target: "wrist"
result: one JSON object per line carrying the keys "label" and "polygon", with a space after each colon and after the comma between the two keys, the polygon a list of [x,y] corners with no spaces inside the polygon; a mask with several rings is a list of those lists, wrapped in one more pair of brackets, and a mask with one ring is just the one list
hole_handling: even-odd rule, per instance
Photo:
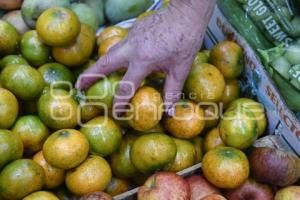
{"label": "wrist", "polygon": [[198,20],[200,19],[207,20],[209,19],[213,10],[217,0],[171,0],[170,3],[170,8],[173,9],[177,10],[184,14],[189,18],[192,20],[195,18]]}

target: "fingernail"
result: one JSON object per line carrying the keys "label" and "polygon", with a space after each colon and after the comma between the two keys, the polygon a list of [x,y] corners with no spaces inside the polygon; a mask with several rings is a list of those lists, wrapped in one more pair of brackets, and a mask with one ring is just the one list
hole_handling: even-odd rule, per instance
{"label": "fingernail", "polygon": [[172,106],[168,108],[166,113],[168,117],[173,117],[175,114],[175,110],[174,106]]}

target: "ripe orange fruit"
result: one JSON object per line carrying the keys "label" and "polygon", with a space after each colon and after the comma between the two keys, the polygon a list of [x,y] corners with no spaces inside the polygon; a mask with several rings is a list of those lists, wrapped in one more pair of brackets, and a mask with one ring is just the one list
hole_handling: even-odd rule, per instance
{"label": "ripe orange fruit", "polygon": [[8,130],[0,129],[0,172],[3,166],[4,166],[8,163],[14,160],[19,159],[22,157],[23,153],[23,146],[22,141],[19,135]]}
{"label": "ripe orange fruit", "polygon": [[103,191],[108,185],[112,177],[111,169],[109,165],[106,160],[101,157],[90,155],[84,162],[74,169],[67,172],[66,176],[66,180],[65,180],[67,188],[74,194],[82,196],[83,195],[93,192],[99,191]]}
{"label": "ripe orange fruit", "polygon": [[101,43],[107,39],[112,37],[117,36],[123,38],[125,38],[127,36],[128,32],[128,30],[124,28],[117,26],[110,26],[106,28],[100,33],[100,34],[97,38],[97,44],[99,47]]}
{"label": "ripe orange fruit", "polygon": [[23,116],[19,118],[18,119],[12,128],[12,131],[20,135],[21,138],[23,143],[24,148],[24,152],[27,154],[31,154],[36,152],[42,149],[43,144],[48,137],[49,135],[49,130],[37,116],[27,115],[29,116]]}
{"label": "ripe orange fruit", "polygon": [[122,139],[122,135],[120,127],[118,126],[114,120],[106,116],[100,116],[102,117],[97,117],[91,120],[85,124],[83,126],[80,130],[86,137],[88,139],[90,148],[90,153],[93,154],[101,156],[107,156],[111,154],[118,148],[120,144]]}
{"label": "ripe orange fruit", "polygon": [[56,130],[67,128],[74,128],[77,124],[77,114],[78,104],[71,96],[67,91],[60,89],[54,89],[50,91],[47,91],[43,94],[41,96],[38,101],[38,113],[41,120],[50,128]]}
{"label": "ripe orange fruit", "polygon": [[161,123],[159,123],[152,128],[148,130],[144,131],[138,131],[134,130],[132,131],[136,134],[140,134],[155,133],[161,133],[165,132],[164,128]]}
{"label": "ripe orange fruit", "polygon": [[86,95],[88,102],[95,103],[96,105],[99,104],[105,104],[102,106],[97,106],[102,110],[103,110],[105,105],[107,109],[111,109],[113,105],[113,99],[116,93],[119,83],[122,79],[122,76],[118,73],[114,73],[100,80],[93,85],[87,90]]}
{"label": "ripe orange fruit", "polygon": [[130,152],[131,160],[134,165],[141,173],[148,174],[152,173],[158,170],[164,169],[168,164],[173,162],[176,156],[177,148],[175,143],[173,139],[167,135],[158,133],[153,133],[149,134],[143,135],[136,139],[132,147]]}
{"label": "ripe orange fruit", "polygon": [[58,168],[63,169],[69,169],[73,168],[77,166],[85,160],[88,154],[89,148],[88,140],[86,138],[83,134],[76,130],[70,129],[63,129],[56,132],[50,135],[46,141],[43,146],[43,154],[47,162],[51,165]]}
{"label": "ripe orange fruit", "polygon": [[226,145],[234,147],[240,149],[245,149],[249,147],[254,143],[258,136],[257,127],[257,122],[254,115],[249,109],[241,107],[243,108],[239,109],[235,108],[237,109],[228,110],[224,113],[223,117],[220,122],[219,129],[220,127],[220,135],[223,141]]}
{"label": "ripe orange fruit", "polygon": [[112,47],[124,39],[123,37],[117,36],[114,36],[110,37],[103,41],[101,43],[98,50],[98,55],[101,56],[102,56],[108,52],[111,47]]}
{"label": "ripe orange fruit", "polygon": [[12,64],[14,65],[9,65],[5,67],[0,76],[2,87],[6,88],[16,95],[16,97],[22,100],[34,100],[42,91],[44,87],[44,83],[43,79],[41,75],[36,69],[32,67],[27,65],[17,64]]}
{"label": "ripe orange fruit", "polygon": [[42,42],[38,35],[36,30],[32,30],[23,34],[20,45],[20,49],[23,56],[28,62],[34,66],[39,66],[48,62],[50,55],[50,47],[49,47],[42,43]]}
{"label": "ripe orange fruit", "polygon": [[59,200],[59,198],[52,193],[51,192],[43,191],[40,191],[32,193],[24,198],[22,199],[25,200]]}
{"label": "ripe orange fruit", "polygon": [[129,117],[128,124],[133,128],[136,130],[141,131],[146,131],[152,128],[158,124],[162,117],[163,109],[163,100],[159,92],[153,88],[145,86],[137,90],[137,91],[134,96],[131,100],[131,104],[132,110],[131,110],[126,113],[127,117]]}
{"label": "ripe orange fruit", "polygon": [[225,82],[224,78],[222,74],[215,66],[205,63],[201,63],[201,64],[193,66],[189,74],[185,84],[185,91],[190,98],[192,100],[196,102],[219,102],[222,98],[224,92],[225,86]]}
{"label": "ripe orange fruit", "polygon": [[174,161],[169,163],[164,169],[164,170],[168,171],[177,172],[187,168],[195,164],[196,151],[194,146],[190,141],[179,139],[173,138],[177,148],[177,151],[176,156]]}
{"label": "ripe orange fruit", "polygon": [[57,168],[50,165],[45,159],[42,151],[40,151],[34,155],[32,159],[34,161],[42,167],[44,171],[45,177],[45,182],[44,187],[47,189],[52,189],[56,188],[61,185],[64,181],[65,175],[65,171],[62,169]]}
{"label": "ripe orange fruit", "polygon": [[243,68],[242,60],[243,54],[242,50],[240,46],[234,42],[228,41],[223,41],[214,46],[210,54],[210,60],[213,65],[214,65],[221,71],[225,78],[229,79],[233,79],[238,77],[242,72]]}
{"label": "ripe orange fruit", "polygon": [[192,65],[195,66],[196,66],[203,63],[208,63],[209,59],[209,55],[208,57],[204,52],[198,52],[194,60]]}
{"label": "ripe orange fruit", "polygon": [[243,107],[244,107],[250,110],[253,114],[256,119],[257,124],[257,128],[258,136],[262,136],[265,131],[267,126],[267,119],[265,114],[264,107],[262,104],[257,102],[252,99],[244,98],[239,98],[234,101],[229,105],[228,110],[235,109],[235,108],[240,109]]}
{"label": "ripe orange fruit", "polygon": [[175,109],[174,116],[170,117],[165,117],[164,120],[164,126],[169,133],[178,138],[187,139],[191,139],[195,137],[201,133],[205,125],[204,114],[204,112],[202,108],[191,101],[183,101],[178,103],[175,107]]}
{"label": "ripe orange fruit", "polygon": [[27,195],[35,191],[41,190],[43,186],[45,178],[43,169],[36,163],[30,159],[21,159],[13,161],[9,164],[1,171],[0,176],[0,197],[8,200],[17,199],[21,199]]}
{"label": "ripe orange fruit", "polygon": [[54,7],[48,9],[41,14],[38,19],[36,25],[36,29],[40,37],[44,43],[50,46],[63,46],[68,45],[75,41],[80,31],[81,24],[78,18],[74,12],[66,8],[58,7]]}
{"label": "ripe orange fruit", "polygon": [[221,100],[221,103],[223,103],[223,107],[224,109],[228,108],[229,104],[233,101],[239,97],[240,90],[238,82],[236,79],[227,79],[225,82],[225,88],[223,96]]}
{"label": "ripe orange fruit", "polygon": [[206,134],[204,138],[203,145],[204,152],[207,152],[217,147],[221,147],[225,146],[225,145],[220,135],[220,131],[218,127],[217,127],[215,128],[214,128],[207,133]]}
{"label": "ripe orange fruit", "polygon": [[98,116],[101,112],[101,110],[96,106],[83,103],[81,103],[80,106],[80,119],[81,123],[85,123],[89,121]]}
{"label": "ripe orange fruit", "polygon": [[17,118],[18,112],[19,107],[18,102],[16,98],[10,91],[0,87],[0,129],[7,129],[11,127]]}
{"label": "ripe orange fruit", "polygon": [[242,151],[235,149],[231,147],[218,147],[211,150],[204,155],[202,162],[202,170],[206,178],[213,184],[219,188],[226,189],[231,189],[236,188],[246,181],[249,175],[249,164],[248,160],[246,156]]}
{"label": "ripe orange fruit", "polygon": [[[47,86],[55,88],[59,88],[67,90],[69,90],[73,83],[74,83],[75,79],[72,73],[68,68],[63,65],[59,63],[47,63],[38,68],[38,71],[42,74],[44,81],[46,85]],[[57,83],[60,82],[62,83]]]}
{"label": "ripe orange fruit", "polygon": [[134,177],[138,175],[139,173],[137,169],[133,164],[131,160],[131,156],[130,154],[132,146],[137,137],[134,135],[130,134],[126,134],[122,139],[121,143],[119,147],[110,157],[110,164],[112,168],[113,174],[118,178],[125,179]]}
{"label": "ripe orange fruit", "polygon": [[20,38],[19,34],[15,28],[9,23],[3,20],[0,20],[0,57],[10,54],[12,54],[16,52],[17,51]]}
{"label": "ripe orange fruit", "polygon": [[86,63],[89,59],[93,51],[95,43],[95,32],[93,28],[87,25],[83,24],[81,26],[81,30],[76,40],[68,45],[61,47],[54,47],[52,50],[52,54],[55,59],[56,60],[61,63],[67,66],[72,67],[77,67],[81,65]]}

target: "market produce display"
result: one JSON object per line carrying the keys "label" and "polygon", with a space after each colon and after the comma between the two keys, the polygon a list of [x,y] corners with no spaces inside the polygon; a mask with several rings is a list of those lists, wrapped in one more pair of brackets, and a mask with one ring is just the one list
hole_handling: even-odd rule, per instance
{"label": "market produce display", "polygon": [[[113,46],[127,37],[129,29],[120,27],[113,24],[136,16],[138,21],[156,12],[145,12],[153,0],[137,0],[133,1],[113,0],[100,1],[96,0],[64,1],[52,0],[24,0],[22,5],[19,1],[13,1],[13,5],[0,5],[6,13],[0,21],[0,200],[33,200],[98,199],[109,200],[133,188],[140,186],[135,199],[142,200],[229,200],[252,199],[277,200],[298,199],[300,191],[297,181],[300,177],[300,160],[292,153],[268,147],[256,148],[252,144],[267,133],[267,119],[263,105],[253,97],[245,97],[241,87],[240,77],[243,73],[243,50],[237,43],[227,40],[219,43],[211,49],[200,49],[193,63],[184,87],[182,98],[175,106],[173,116],[165,115],[162,94],[165,73],[155,72],[145,79],[130,101],[131,108],[121,117],[112,114],[113,100],[126,69],[122,69],[101,79],[85,91],[77,91],[74,87],[75,81],[83,71],[91,66]],[[293,46],[281,52],[281,61],[273,62],[273,57],[269,63],[288,62],[291,69],[298,65],[298,57],[292,54],[297,47]],[[176,173],[193,166],[202,162],[201,170],[187,177],[178,176]],[[104,14],[109,25],[96,36],[96,30],[104,21]],[[266,48],[270,46],[268,40],[261,37],[252,41],[258,45],[264,43]],[[13,9],[21,9],[15,14]],[[297,36],[298,32],[293,32],[293,37]],[[263,52],[269,56],[271,51]],[[164,1],[165,7],[170,1]],[[238,3],[245,4],[246,0]]]}
{"label": "market produce display", "polygon": [[[255,49],[259,48],[264,49],[271,45],[275,46],[282,43],[286,44],[290,44],[295,41],[300,37],[299,2],[291,0],[223,0],[219,0],[218,4],[223,12],[230,22],[249,42]],[[233,8],[235,12],[231,12]]]}
{"label": "market produce display", "polygon": [[299,60],[300,46],[298,42],[287,47],[283,45],[266,50],[259,50],[266,69],[267,70],[279,89],[289,107],[296,112],[300,112],[300,107],[299,103],[300,99],[300,58]]}
{"label": "market produce display", "polygon": [[[217,2],[220,9],[228,20],[256,51],[259,51],[258,55],[261,59],[267,70],[279,89],[287,104],[290,109],[296,112],[300,112],[299,103],[300,97],[299,66],[299,50],[300,24],[299,1],[288,0],[284,1],[278,0],[221,0]],[[231,12],[233,8],[235,12]]]}
{"label": "market produce display", "polygon": [[[274,190],[271,186],[266,184],[263,182],[258,182],[252,178],[248,178],[236,187],[237,188],[220,190],[214,185],[210,183],[210,179],[205,177],[203,174],[192,175],[184,178],[170,172],[158,172],[148,178],[144,185],[139,188],[138,195],[138,199],[143,200],[155,199],[196,200],[246,200],[250,199],[257,200],[295,200],[299,199],[299,194],[300,186],[290,186]],[[189,190],[185,189],[189,186]],[[220,148],[215,149],[220,151]],[[230,181],[234,183],[234,180]]]}

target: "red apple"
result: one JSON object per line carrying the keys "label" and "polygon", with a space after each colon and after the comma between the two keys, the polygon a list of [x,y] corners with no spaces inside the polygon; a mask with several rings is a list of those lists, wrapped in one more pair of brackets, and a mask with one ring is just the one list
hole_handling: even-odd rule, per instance
{"label": "red apple", "polygon": [[95,193],[91,193],[86,195],[81,198],[81,200],[113,200],[113,199],[109,194],[102,192],[93,192]]}
{"label": "red apple", "polygon": [[235,189],[229,190],[228,191],[226,196],[228,200],[250,200],[248,199],[255,200],[273,200],[273,193],[271,188],[267,185],[258,183],[255,181],[251,179],[249,179],[239,187]]}
{"label": "red apple", "polygon": [[186,180],[185,180],[180,176],[174,173],[170,172],[158,172],[148,178],[144,185],[139,188],[138,195],[138,200],[189,200],[190,198],[190,189],[188,184]]}
{"label": "red apple", "polygon": [[195,175],[191,176],[186,179],[189,184],[191,193],[191,199],[189,200],[197,200],[202,199],[202,198],[212,194],[221,194],[220,190],[207,181],[204,176],[200,175]]}
{"label": "red apple", "polygon": [[300,177],[300,159],[292,153],[282,151],[277,149],[265,147],[259,147],[261,148],[256,148],[250,153],[249,159],[251,174],[255,180],[260,182],[283,187],[291,185],[295,183]]}
{"label": "red apple", "polygon": [[275,196],[275,200],[296,200],[300,199],[300,186],[288,186],[290,187],[283,188],[277,192]]}
{"label": "red apple", "polygon": [[201,199],[202,200],[226,200],[226,198],[218,194],[211,194],[213,195],[209,195]]}
{"label": "red apple", "polygon": [[0,0],[0,9],[7,10],[13,10],[18,9],[20,8],[22,4],[22,0]]}

